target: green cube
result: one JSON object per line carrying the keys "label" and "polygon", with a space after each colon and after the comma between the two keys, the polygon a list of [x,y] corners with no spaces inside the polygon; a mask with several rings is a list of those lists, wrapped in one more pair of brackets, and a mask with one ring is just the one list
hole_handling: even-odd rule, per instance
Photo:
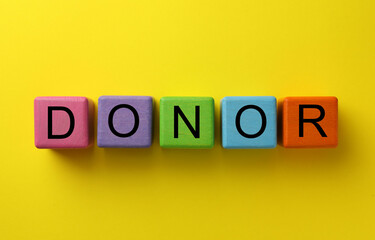
{"label": "green cube", "polygon": [[214,144],[214,99],[211,97],[163,97],[160,101],[160,146],[166,148],[212,148]]}

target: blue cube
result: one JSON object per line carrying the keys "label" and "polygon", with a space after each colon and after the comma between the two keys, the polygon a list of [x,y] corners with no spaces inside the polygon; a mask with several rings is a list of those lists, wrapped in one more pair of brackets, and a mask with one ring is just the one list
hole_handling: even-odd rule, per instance
{"label": "blue cube", "polygon": [[272,96],[241,96],[237,97],[226,97],[222,99],[221,104],[222,134],[222,147],[230,149],[248,149],[271,148],[275,148],[277,143],[277,106],[276,98]]}

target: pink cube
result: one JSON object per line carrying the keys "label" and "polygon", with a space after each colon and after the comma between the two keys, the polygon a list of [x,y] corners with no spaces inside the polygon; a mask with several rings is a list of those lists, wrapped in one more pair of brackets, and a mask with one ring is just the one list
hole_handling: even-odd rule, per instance
{"label": "pink cube", "polygon": [[35,146],[38,148],[87,148],[91,143],[92,136],[91,131],[92,127],[93,103],[85,97],[37,97],[34,101],[34,115],[35,137]]}

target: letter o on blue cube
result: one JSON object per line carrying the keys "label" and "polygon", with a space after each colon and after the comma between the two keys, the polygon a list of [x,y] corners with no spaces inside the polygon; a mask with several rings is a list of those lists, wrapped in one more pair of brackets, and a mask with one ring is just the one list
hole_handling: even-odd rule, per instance
{"label": "letter o on blue cube", "polygon": [[100,96],[98,103],[97,145],[100,147],[109,148],[145,148],[150,146],[152,142],[152,117],[153,99],[149,96]]}
{"label": "letter o on blue cube", "polygon": [[275,148],[277,143],[277,117],[276,98],[272,96],[240,96],[236,97],[226,97],[221,100],[222,134],[222,147],[230,149],[250,149],[271,148]]}

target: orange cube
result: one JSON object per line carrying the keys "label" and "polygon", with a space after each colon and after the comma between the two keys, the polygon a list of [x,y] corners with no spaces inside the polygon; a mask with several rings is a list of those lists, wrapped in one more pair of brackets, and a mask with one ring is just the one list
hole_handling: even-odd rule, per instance
{"label": "orange cube", "polygon": [[338,101],[336,97],[287,97],[282,101],[283,146],[287,148],[329,148],[336,147],[338,143]]}

